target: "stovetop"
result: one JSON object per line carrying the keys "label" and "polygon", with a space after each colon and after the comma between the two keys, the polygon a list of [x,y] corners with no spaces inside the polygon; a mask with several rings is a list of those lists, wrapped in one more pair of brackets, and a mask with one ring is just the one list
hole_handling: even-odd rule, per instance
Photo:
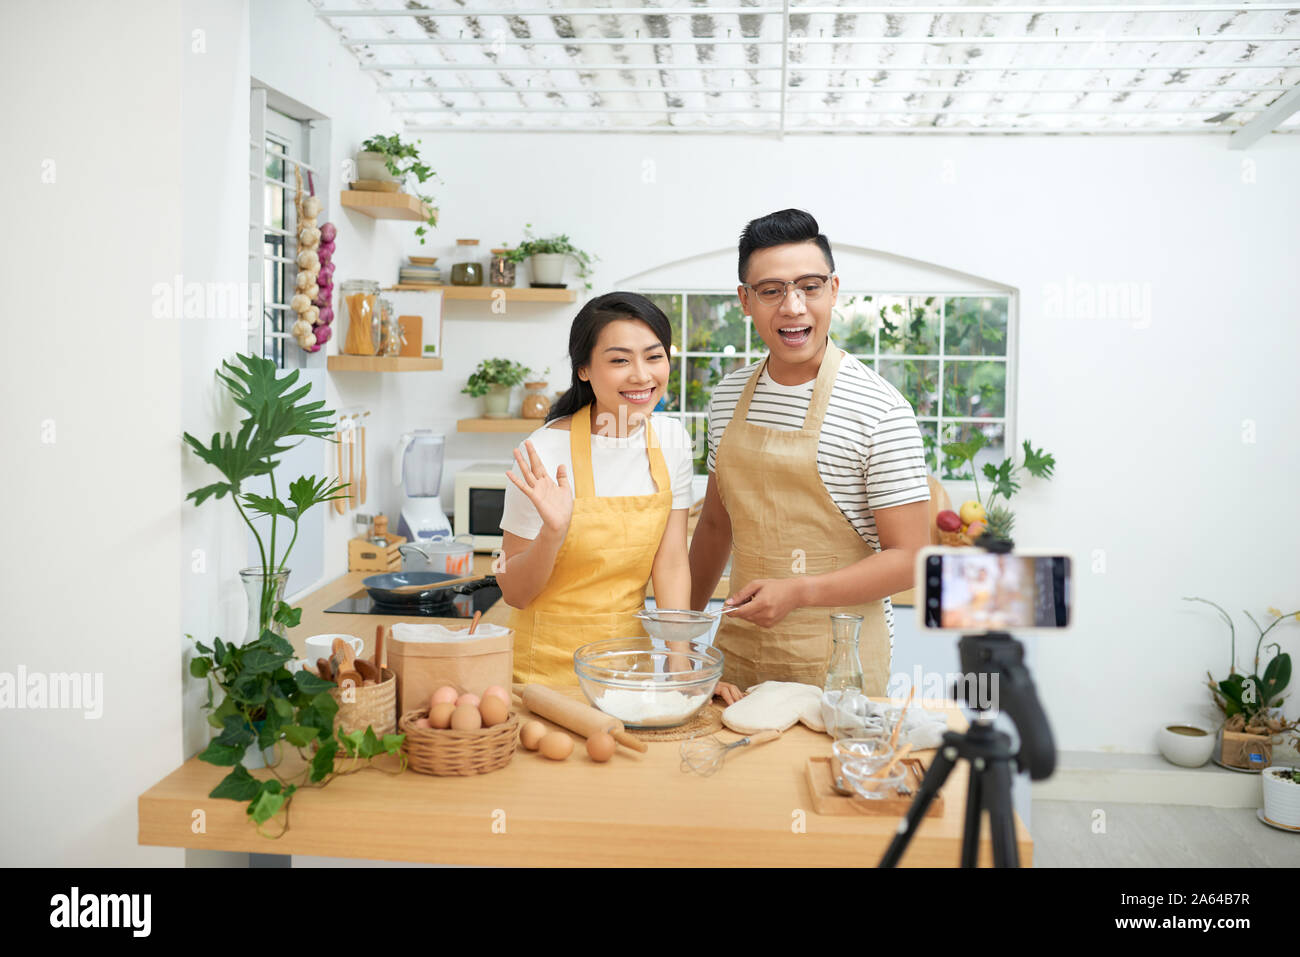
{"label": "stovetop", "polygon": [[364,588],[324,610],[328,613],[395,616],[407,618],[458,618],[471,619],[478,610],[485,613],[503,596],[493,577],[483,580],[450,587],[455,594],[451,599],[430,603],[415,603],[395,605],[376,602]]}

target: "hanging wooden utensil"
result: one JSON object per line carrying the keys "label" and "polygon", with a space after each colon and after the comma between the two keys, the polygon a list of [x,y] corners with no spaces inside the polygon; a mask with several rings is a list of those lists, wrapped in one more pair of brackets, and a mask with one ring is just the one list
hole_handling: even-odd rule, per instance
{"label": "hanging wooden utensil", "polygon": [[[335,438],[337,449],[338,471],[338,483],[342,484],[344,475],[343,468],[343,437],[341,431],[336,431]],[[345,514],[346,510],[346,499],[343,497],[335,498],[332,503],[337,513],[341,515]]]}
{"label": "hanging wooden utensil", "polygon": [[366,457],[365,429],[364,425],[359,425],[360,455],[361,460],[359,486],[359,501],[361,505],[365,505],[367,496],[367,480]]}
{"label": "hanging wooden utensil", "polygon": [[356,425],[349,424],[348,458],[349,478],[349,503],[352,508],[358,507],[358,494],[355,465]]}

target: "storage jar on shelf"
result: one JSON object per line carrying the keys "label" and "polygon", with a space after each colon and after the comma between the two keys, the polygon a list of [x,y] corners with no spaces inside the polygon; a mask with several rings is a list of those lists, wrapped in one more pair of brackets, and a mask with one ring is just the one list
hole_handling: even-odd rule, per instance
{"label": "storage jar on shelf", "polygon": [[483,286],[483,267],[478,258],[479,251],[478,247],[479,239],[458,239],[455,261],[451,270],[451,284],[459,286]]}
{"label": "storage jar on shelf", "polygon": [[377,340],[375,334],[377,320],[377,303],[379,288],[378,282],[370,280],[348,280],[341,283],[340,290],[347,316],[348,327],[342,351],[351,355],[375,355]]}
{"label": "storage jar on shelf", "polygon": [[492,256],[489,267],[489,284],[495,287],[514,287],[516,280],[516,263],[507,258],[510,250],[506,248],[491,249]]}
{"label": "storage jar on shelf", "polygon": [[551,407],[551,400],[546,394],[548,382],[524,382],[525,393],[521,408],[521,417],[527,419],[545,419]]}

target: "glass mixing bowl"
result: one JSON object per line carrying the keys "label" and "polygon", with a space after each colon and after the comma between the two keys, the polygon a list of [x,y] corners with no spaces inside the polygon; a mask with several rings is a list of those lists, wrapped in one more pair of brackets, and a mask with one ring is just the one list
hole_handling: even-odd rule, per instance
{"label": "glass mixing bowl", "polygon": [[723,670],[723,654],[710,646],[694,642],[668,642],[655,638],[618,638],[589,643],[574,651],[574,667],[581,690],[594,707],[617,718],[628,728],[667,728],[687,723],[710,699]]}

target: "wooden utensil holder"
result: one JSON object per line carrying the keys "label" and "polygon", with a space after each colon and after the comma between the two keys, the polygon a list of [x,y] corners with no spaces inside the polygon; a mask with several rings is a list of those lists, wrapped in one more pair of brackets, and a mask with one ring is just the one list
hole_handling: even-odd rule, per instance
{"label": "wooden utensil holder", "polygon": [[335,719],[335,729],[349,733],[353,731],[364,731],[371,726],[378,737],[395,733],[397,724],[396,695],[397,684],[395,674],[389,667],[382,670],[383,682],[370,686],[358,685],[350,690],[349,700],[344,700],[344,689],[336,688],[329,692],[339,706]]}
{"label": "wooden utensil holder", "polygon": [[349,541],[349,571],[369,571],[393,573],[402,571],[402,557],[398,547],[408,541],[402,536],[385,533],[384,537],[388,542],[387,547],[381,547],[366,538],[354,538]]}

